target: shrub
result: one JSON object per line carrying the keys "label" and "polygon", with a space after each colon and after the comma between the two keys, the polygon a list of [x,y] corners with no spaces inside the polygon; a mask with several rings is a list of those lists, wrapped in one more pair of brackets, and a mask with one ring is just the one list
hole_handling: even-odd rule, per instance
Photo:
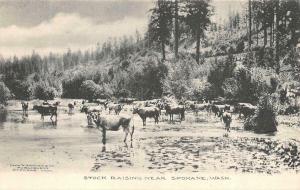
{"label": "shrub", "polygon": [[218,96],[215,89],[210,83],[207,82],[205,83],[201,86],[193,90],[193,96],[196,98],[193,98],[197,100],[208,99],[210,100],[216,98]]}
{"label": "shrub", "polygon": [[224,91],[222,87],[223,83],[225,80],[225,79],[233,77],[235,67],[236,67],[233,56],[231,54],[226,58],[225,62],[221,62],[221,63],[216,60],[214,67],[211,71],[208,76],[208,82],[211,83],[211,84],[216,91],[219,97],[224,95]]}
{"label": "shrub", "polygon": [[51,87],[46,83],[42,81],[41,81],[37,83],[34,89],[34,94],[35,98],[37,98],[43,100],[53,100],[55,98],[56,94],[56,90],[52,87]]}
{"label": "shrub", "polygon": [[253,117],[248,118],[245,123],[244,125],[244,129],[247,130],[252,130],[257,133],[268,133],[277,131],[277,126],[278,124],[276,120],[276,112],[275,105],[276,103],[274,99],[269,95],[265,95],[260,98],[259,102],[258,107]]}
{"label": "shrub", "polygon": [[7,100],[9,100],[11,97],[11,93],[10,91],[4,83],[5,82],[0,82],[0,103],[2,104],[6,104]]}
{"label": "shrub", "polygon": [[81,84],[80,89],[81,97],[85,99],[92,100],[97,98],[101,98],[101,97],[104,93],[103,89],[97,84],[94,81],[90,80],[86,80]]}
{"label": "shrub", "polygon": [[237,43],[236,49],[237,53],[239,53],[243,52],[244,48],[245,48],[244,41],[243,40],[239,40]]}
{"label": "shrub", "polygon": [[27,81],[16,81],[15,87],[13,93],[14,91],[15,97],[16,95],[16,98],[23,100],[29,100],[33,95],[33,91],[32,86],[29,81],[25,80]]}
{"label": "shrub", "polygon": [[227,78],[223,83],[222,88],[224,92],[225,97],[231,99],[236,97],[238,93],[239,88],[237,80],[236,80],[233,78]]}

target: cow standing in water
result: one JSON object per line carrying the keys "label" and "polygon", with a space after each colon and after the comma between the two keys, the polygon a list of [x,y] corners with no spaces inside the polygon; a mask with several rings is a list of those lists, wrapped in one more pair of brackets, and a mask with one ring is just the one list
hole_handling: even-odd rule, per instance
{"label": "cow standing in water", "polygon": [[225,130],[228,132],[230,132],[230,125],[232,121],[232,117],[230,113],[226,111],[222,113],[222,119],[225,125]]}
{"label": "cow standing in water", "polygon": [[76,105],[75,101],[74,104],[70,103],[68,105],[69,110],[68,114],[70,115],[73,114],[75,105]]}
{"label": "cow standing in water", "polygon": [[166,115],[169,115],[170,121],[171,122],[173,122],[174,121],[173,116],[175,114],[179,115],[180,119],[180,122],[184,120],[185,118],[185,110],[184,106],[179,105],[167,104],[165,108],[166,110]]}
{"label": "cow standing in water", "polygon": [[[41,118],[44,122],[44,116],[48,116],[49,114],[50,118],[50,121],[51,119],[52,123],[56,125],[57,123],[57,106],[48,104],[48,105],[43,103],[43,105],[35,105],[33,106],[33,110],[37,110],[41,115]],[[55,116],[55,121],[52,120],[53,116]]]}
{"label": "cow standing in water", "polygon": [[[122,125],[123,130],[125,133],[124,143],[127,145],[126,142],[128,134],[130,134],[130,139],[132,143],[133,138],[134,129],[134,125],[132,122],[132,117],[128,116],[110,115],[100,115],[100,113],[96,114],[92,114],[93,120],[97,127],[97,128],[101,129],[102,133],[102,142],[104,146],[103,147],[102,151],[105,151],[106,137],[106,132],[107,130],[112,131],[118,131]],[[131,143],[131,148],[132,146],[132,144]]]}
{"label": "cow standing in water", "polygon": [[137,114],[136,113],[139,115],[143,122],[143,126],[146,126],[146,121],[147,117],[150,118],[154,118],[156,124],[158,124],[159,121],[160,109],[156,107],[143,107],[141,108],[134,108],[133,110],[133,114]]}
{"label": "cow standing in water", "polygon": [[119,114],[123,108],[124,105],[118,104],[109,104],[108,107],[109,111],[109,115],[112,111],[114,111],[116,115],[120,115]]}
{"label": "cow standing in water", "polygon": [[28,117],[28,102],[25,103],[25,102],[20,103],[22,104],[22,116],[24,117]]}

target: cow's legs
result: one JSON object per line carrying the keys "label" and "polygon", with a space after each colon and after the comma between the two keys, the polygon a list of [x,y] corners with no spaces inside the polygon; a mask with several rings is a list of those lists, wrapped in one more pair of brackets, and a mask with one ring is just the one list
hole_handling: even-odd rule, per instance
{"label": "cow's legs", "polygon": [[145,117],[141,120],[143,120],[143,126],[146,126],[146,118]]}
{"label": "cow's legs", "polygon": [[57,112],[55,115],[55,126],[57,123]]}
{"label": "cow's legs", "polygon": [[127,137],[129,132],[129,128],[128,127],[130,126],[125,126],[124,128],[125,136],[124,141],[126,144]]}
{"label": "cow's legs", "polygon": [[[132,143],[134,130],[134,126],[133,124],[131,130],[130,135],[131,141]],[[132,147],[132,144],[131,145]]]}
{"label": "cow's legs", "polygon": [[102,127],[102,142],[104,146],[106,143],[106,128],[104,127]]}

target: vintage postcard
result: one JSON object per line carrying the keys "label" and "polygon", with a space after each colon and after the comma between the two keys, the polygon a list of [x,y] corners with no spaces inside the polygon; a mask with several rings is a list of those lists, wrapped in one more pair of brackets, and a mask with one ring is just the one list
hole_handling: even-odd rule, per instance
{"label": "vintage postcard", "polygon": [[300,190],[300,0],[0,0],[0,190],[36,190],[161,189],[173,190],[178,189],[277,189]]}

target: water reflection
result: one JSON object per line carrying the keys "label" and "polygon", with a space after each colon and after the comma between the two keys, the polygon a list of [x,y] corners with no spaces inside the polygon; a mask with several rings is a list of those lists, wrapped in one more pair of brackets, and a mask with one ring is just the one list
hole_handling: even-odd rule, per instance
{"label": "water reflection", "polygon": [[33,126],[33,129],[36,130],[51,129],[57,129],[56,125],[53,125],[53,122],[43,122],[41,123],[40,123],[36,125]]}
{"label": "water reflection", "polygon": [[7,110],[5,109],[0,109],[0,130],[3,130],[4,128],[4,122],[8,121],[7,120]]}

